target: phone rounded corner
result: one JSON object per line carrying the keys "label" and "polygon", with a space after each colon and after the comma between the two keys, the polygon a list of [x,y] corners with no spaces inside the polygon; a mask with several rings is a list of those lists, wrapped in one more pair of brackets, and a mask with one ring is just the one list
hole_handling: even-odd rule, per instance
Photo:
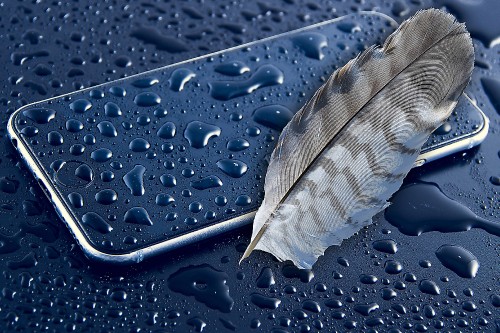
{"label": "phone rounded corner", "polygon": [[78,244],[82,250],[86,258],[93,262],[104,264],[126,265],[135,264],[142,262],[144,258],[143,250],[141,249],[128,253],[115,253],[107,252],[97,247],[91,242],[86,239],[81,239],[80,237],[76,237]]}

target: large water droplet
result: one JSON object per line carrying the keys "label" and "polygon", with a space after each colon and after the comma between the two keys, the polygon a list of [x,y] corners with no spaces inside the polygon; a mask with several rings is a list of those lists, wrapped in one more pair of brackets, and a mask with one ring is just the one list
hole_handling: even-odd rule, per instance
{"label": "large water droplet", "polygon": [[273,129],[279,131],[281,131],[292,118],[295,115],[289,109],[284,106],[277,104],[273,104],[275,105],[270,105],[261,107],[255,110],[253,114],[253,118],[255,122]]}
{"label": "large water droplet", "polygon": [[110,233],[113,229],[101,216],[96,213],[92,212],[88,212],[82,216],[82,220],[83,224],[87,225],[97,231],[103,234]]}
{"label": "large water droplet", "polygon": [[33,109],[24,110],[23,113],[24,116],[34,121],[35,123],[40,124],[45,124],[49,123],[52,119],[54,119],[56,115],[56,111],[52,110],[53,109],[41,108],[31,108]]}
{"label": "large water droplet", "polygon": [[192,187],[198,190],[205,190],[211,188],[221,187],[223,184],[219,177],[215,176],[216,175],[212,175],[196,181],[191,181],[191,183],[190,183]]}
{"label": "large water droplet", "polygon": [[231,76],[237,76],[250,71],[250,69],[247,65],[240,61],[233,61],[229,62],[217,65],[214,70],[219,73],[224,75]]}
{"label": "large water droplet", "polygon": [[92,106],[91,102],[89,100],[85,99],[79,99],[77,100],[76,100],[70,104],[70,109],[77,113],[83,113],[89,110]]}
{"label": "large water droplet", "polygon": [[243,176],[247,171],[248,169],[247,165],[243,162],[238,160],[232,159],[222,159],[217,162],[217,165],[223,172],[231,177],[235,178],[239,178]]}
{"label": "large water droplet", "polygon": [[95,198],[96,202],[97,202],[104,205],[109,205],[117,201],[118,200],[118,196],[116,192],[114,190],[110,189],[105,189],[96,193]]}
{"label": "large water droplet", "polygon": [[134,168],[127,173],[123,176],[123,180],[125,184],[130,190],[132,195],[136,196],[140,196],[144,195],[145,191],[144,182],[143,178],[146,168],[142,165],[135,165]]}
{"label": "large water droplet", "polygon": [[122,112],[119,106],[116,104],[112,102],[108,102],[104,105],[105,115],[108,117],[118,117],[122,115]]}
{"label": "large water droplet", "polygon": [[292,39],[295,45],[299,47],[303,51],[307,57],[314,59],[320,60],[324,58],[324,55],[321,49],[327,47],[327,40],[326,36],[320,33],[316,32],[308,32],[306,33],[302,33]]}
{"label": "large water droplet", "polygon": [[170,77],[168,81],[170,89],[174,91],[179,92],[183,90],[184,89],[184,85],[190,80],[196,76],[196,74],[192,71],[188,69],[184,68],[177,68],[172,72]]}
{"label": "large water droplet", "polygon": [[172,122],[165,122],[167,123],[163,124],[157,132],[158,137],[162,138],[163,139],[170,139],[174,137],[176,133],[176,127],[174,123]]}
{"label": "large water droplet", "polygon": [[116,129],[112,123],[108,121],[101,121],[97,126],[99,131],[103,136],[108,137],[115,137],[119,134],[118,133]]}
{"label": "large water droplet", "polygon": [[148,107],[157,105],[161,103],[161,99],[160,96],[155,93],[151,92],[143,92],[135,96],[134,101],[135,104],[142,107]]}
{"label": "large water droplet", "polygon": [[443,265],[454,272],[461,277],[466,278],[473,278],[476,276],[479,266],[478,260],[471,252],[460,246],[454,245],[442,245],[435,253],[437,257]]}
{"label": "large water droplet", "polygon": [[111,159],[113,154],[112,154],[111,150],[110,150],[106,148],[101,148],[94,150],[91,154],[91,158],[95,161],[101,163],[105,162]]}
{"label": "large water droplet", "polygon": [[133,207],[126,212],[124,216],[124,222],[128,223],[139,224],[149,226],[153,225],[153,223],[150,218],[148,212],[142,207]]}
{"label": "large water droplet", "polygon": [[146,140],[143,138],[134,138],[129,144],[129,149],[134,152],[143,152],[147,151],[150,147],[150,143]]}
{"label": "large water droplet", "polygon": [[189,144],[194,148],[202,148],[207,145],[210,138],[219,136],[222,130],[217,126],[206,123],[199,121],[193,121],[188,124],[186,128],[184,133],[184,137],[188,140]]}

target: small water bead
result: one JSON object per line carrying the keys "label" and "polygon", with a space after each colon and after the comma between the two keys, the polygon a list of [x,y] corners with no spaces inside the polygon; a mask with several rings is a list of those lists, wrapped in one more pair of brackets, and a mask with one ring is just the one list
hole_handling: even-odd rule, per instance
{"label": "small water bead", "polygon": [[88,226],[97,231],[103,234],[107,234],[113,230],[112,226],[104,220],[101,216],[94,212],[88,212],[82,216],[82,220],[83,224]]}
{"label": "small water bead", "polygon": [[83,154],[85,151],[85,146],[81,144],[75,144],[71,146],[70,147],[69,151],[72,155],[76,156],[79,156]]}
{"label": "small water bead", "polygon": [[237,138],[239,139],[235,139],[228,141],[226,146],[228,150],[235,152],[241,151],[247,149],[249,146],[250,148],[250,143],[246,140],[242,138]]}
{"label": "small water bead", "polygon": [[216,175],[213,175],[206,177],[196,181],[191,181],[190,186],[198,190],[205,190],[207,189],[221,187],[223,184],[219,177],[215,176]]}
{"label": "small water bead", "polygon": [[259,293],[252,293],[250,298],[251,302],[257,306],[262,309],[268,309],[273,310],[277,309],[280,304],[281,304],[281,300],[276,298],[266,296]]}
{"label": "small water bead", "polygon": [[205,147],[208,143],[210,138],[216,137],[220,136],[221,132],[221,128],[217,126],[206,123],[199,121],[193,121],[188,124],[184,132],[184,136],[188,141],[192,148],[201,148]]}
{"label": "small water bead", "polygon": [[179,92],[183,90],[186,83],[196,76],[196,74],[192,71],[186,68],[177,68],[172,72],[170,77],[168,80],[169,86],[172,91],[174,91]]}
{"label": "small water bead", "polygon": [[168,187],[172,187],[176,186],[177,182],[175,176],[174,176],[170,174],[164,174],[160,177],[160,181],[163,186]]}
{"label": "small water bead", "polygon": [[198,202],[193,202],[189,205],[188,209],[193,213],[197,213],[200,212],[203,208],[202,204]]}
{"label": "small water bead", "polygon": [[212,220],[216,218],[216,213],[212,211],[207,211],[204,216],[206,220]]}
{"label": "small water bead", "polygon": [[163,139],[173,139],[176,133],[176,127],[174,123],[170,122],[166,122],[159,128],[157,132],[157,136]]}
{"label": "small water bead", "polygon": [[70,109],[77,113],[83,113],[89,110],[92,106],[91,102],[89,100],[85,99],[78,99],[71,103],[70,104]]}
{"label": "small water bead", "polygon": [[88,134],[84,136],[83,140],[85,144],[89,145],[93,145],[97,142],[96,141],[95,137],[91,134]]}
{"label": "small water bead", "polygon": [[129,130],[133,128],[133,124],[127,121],[123,121],[125,122],[122,122],[122,126],[125,130]]}
{"label": "small water bead", "polygon": [[159,81],[157,78],[153,77],[143,77],[133,81],[131,84],[135,87],[140,88],[147,88],[155,85],[159,83]]}
{"label": "small water bead", "polygon": [[288,123],[292,118],[294,114],[286,107],[282,105],[276,104],[261,107],[257,109],[253,112],[253,117],[254,121],[262,125],[278,131],[281,131]]}
{"label": "small water bead", "polygon": [[214,71],[221,74],[229,76],[237,76],[245,73],[250,71],[250,68],[242,62],[240,61],[232,61],[226,63],[220,64],[216,66],[215,65]]}
{"label": "small water bead", "polygon": [[231,177],[235,178],[239,178],[243,176],[247,171],[248,169],[247,165],[243,162],[238,160],[232,159],[224,159],[220,160],[216,163],[220,170],[221,170],[226,174]]}
{"label": "small water bead", "polygon": [[68,195],[68,199],[71,205],[76,209],[81,208],[84,206],[84,201],[82,195],[78,193],[74,192],[73,192],[69,194]]}
{"label": "small water bead", "polygon": [[168,113],[169,112],[165,109],[161,107],[156,109],[155,109],[153,113],[155,117],[161,118],[165,117]]}
{"label": "small water bead", "polygon": [[96,202],[97,202],[104,205],[109,205],[117,201],[118,200],[118,196],[116,192],[114,190],[110,189],[105,189],[96,193],[95,198]]}
{"label": "small water bead", "polygon": [[55,131],[52,131],[47,134],[47,140],[50,145],[54,146],[58,146],[62,145],[64,141],[63,137],[59,132]]}
{"label": "small water bead", "polygon": [[164,143],[166,144],[162,144],[161,148],[162,152],[167,153],[167,154],[173,152],[174,148],[174,145],[171,143]]}
{"label": "small water bead", "polygon": [[376,276],[372,275],[362,274],[360,277],[360,282],[364,284],[375,284],[378,280],[378,278]]}
{"label": "small water bead", "polygon": [[260,135],[261,131],[258,127],[250,127],[246,129],[246,133],[251,137],[255,137],[259,135]]}
{"label": "small water bead", "polygon": [[382,288],[381,291],[381,295],[382,299],[386,300],[390,300],[396,297],[397,297],[397,292],[390,288]]}
{"label": "small water bead", "polygon": [[94,99],[101,99],[105,97],[105,96],[104,92],[98,89],[93,89],[89,92],[89,96]]}
{"label": "small water bead", "polygon": [[443,245],[435,252],[436,256],[445,267],[451,270],[461,277],[466,278],[474,278],[476,275],[479,267],[479,263],[477,258],[471,252],[460,246],[456,245]]}
{"label": "small water bead", "polygon": [[419,264],[422,268],[430,268],[432,265],[430,261],[426,260],[421,260],[420,259]]}
{"label": "small water bead", "polygon": [[283,72],[273,65],[267,64],[258,68],[250,78],[240,81],[218,81],[209,83],[210,91],[211,96],[216,99],[225,101],[237,97],[249,94],[260,88],[275,85],[282,84],[284,80]]}
{"label": "small water bead", "polygon": [[142,207],[133,207],[126,212],[124,216],[124,222],[129,223],[135,224],[139,224],[149,226],[153,225],[153,223],[150,218],[148,212]]}
{"label": "small water bead", "polygon": [[82,122],[76,119],[69,119],[68,121],[67,119],[65,126],[67,131],[74,133],[81,132],[79,131],[83,130],[84,126]]}
{"label": "small water bead", "polygon": [[112,151],[106,148],[101,148],[94,150],[91,154],[91,158],[95,161],[101,163],[109,161],[112,157],[113,156]]}
{"label": "small water bead", "polygon": [[121,162],[117,161],[114,161],[110,163],[111,168],[115,169],[116,170],[121,170],[123,168],[123,164]]}
{"label": "small water bead", "polygon": [[167,206],[172,203],[175,202],[175,199],[170,195],[162,193],[161,193],[157,195],[155,201],[158,206]]}
{"label": "small water bead", "polygon": [[242,207],[250,205],[252,201],[250,197],[247,195],[241,195],[236,198],[235,203],[238,206]]}
{"label": "small water bead", "polygon": [[341,266],[348,267],[349,267],[349,262],[346,258],[342,257],[338,257],[337,259],[337,263],[341,265]]}
{"label": "small water bead", "polygon": [[500,176],[491,176],[490,179],[489,179],[492,184],[496,186],[500,186]]}
{"label": "small water bead", "polygon": [[126,56],[123,55],[118,57],[115,60],[115,65],[122,68],[129,67],[132,65],[132,62],[130,58]]}
{"label": "small water bead", "polygon": [[103,136],[113,138],[111,137],[115,137],[119,134],[118,133],[116,129],[112,123],[108,121],[101,121],[97,126],[97,127],[99,131]]}
{"label": "small water bead", "polygon": [[167,214],[165,218],[168,221],[173,221],[177,219],[178,218],[178,214],[174,212],[171,212]]}
{"label": "small water bead", "polygon": [[132,140],[131,140],[129,144],[129,149],[134,152],[143,152],[147,151],[150,147],[150,144],[146,139],[142,138],[136,138]]}
{"label": "small water bead", "polygon": [[105,116],[114,118],[122,115],[122,112],[119,106],[116,104],[112,102],[108,102],[104,105],[105,115]]}
{"label": "small water bead", "polygon": [[25,126],[21,131],[21,133],[25,136],[29,138],[36,136],[38,134],[39,130],[37,127],[33,126]]}
{"label": "small water bead", "polygon": [[155,106],[161,103],[161,99],[160,96],[155,93],[151,92],[142,92],[144,93],[140,93],[134,97],[134,103],[139,106],[142,107],[148,107]]}
{"label": "small water bead", "polygon": [[186,189],[184,189],[183,191],[182,189],[181,195],[184,197],[188,198],[192,196],[192,192],[190,190]]}
{"label": "small water bead", "polygon": [[224,196],[217,196],[214,201],[215,202],[217,206],[221,206],[221,207],[226,205],[227,203],[227,198]]}
{"label": "small water bead", "polygon": [[326,36],[320,33],[316,32],[305,32],[307,33],[302,33],[292,38],[294,44],[298,47],[304,52],[307,57],[318,60],[322,60],[324,58],[324,54],[322,51],[322,49],[328,46],[327,40]]}
{"label": "small water bead", "polygon": [[419,287],[418,285],[420,291],[426,294],[435,295],[439,295],[440,293],[440,289],[438,285],[433,281],[431,280],[425,279],[421,281],[420,280]]}
{"label": "small water bead", "polygon": [[149,116],[145,115],[140,115],[136,120],[137,124],[141,126],[146,126],[150,124],[151,120],[151,118]]}
{"label": "small water bead", "polygon": [[125,97],[126,95],[126,90],[124,88],[116,86],[114,86],[110,88],[109,91],[111,94],[117,97]]}
{"label": "small water bead", "polygon": [[135,196],[140,196],[144,195],[145,191],[144,182],[144,176],[146,169],[143,165],[136,164],[133,169],[126,173],[123,177],[123,181],[130,191],[131,194]]}
{"label": "small water bead", "polygon": [[38,124],[46,124],[48,123],[55,118],[56,115],[56,111],[51,109],[45,108],[32,108],[23,111],[22,114],[26,117]]}
{"label": "small water bead", "polygon": [[364,316],[368,316],[369,315],[373,312],[379,309],[379,305],[376,303],[370,303],[368,304],[358,304],[354,306],[354,310]]}
{"label": "small water bead", "polygon": [[104,182],[111,182],[115,177],[114,173],[111,171],[103,171],[100,176],[101,180]]}
{"label": "small water bead", "polygon": [[373,242],[372,244],[374,249],[378,251],[390,254],[394,254],[398,251],[397,245],[395,241],[391,239],[387,239],[383,240],[378,240]]}
{"label": "small water bead", "polygon": [[196,218],[192,217],[188,217],[184,219],[184,223],[187,225],[192,226],[198,223],[198,220]]}
{"label": "small water bead", "polygon": [[385,270],[386,273],[391,274],[398,274],[403,270],[403,266],[397,261],[393,260],[389,260],[387,261],[386,261],[384,266]]}
{"label": "small water bead", "polygon": [[193,176],[194,176],[195,172],[195,171],[189,168],[188,168],[181,170],[181,174],[186,178],[189,178]]}

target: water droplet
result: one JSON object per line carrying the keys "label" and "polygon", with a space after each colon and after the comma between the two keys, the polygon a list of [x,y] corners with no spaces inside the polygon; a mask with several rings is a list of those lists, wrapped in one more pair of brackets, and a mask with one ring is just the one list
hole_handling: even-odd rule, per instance
{"label": "water droplet", "polygon": [[370,303],[368,304],[358,304],[354,306],[354,310],[364,316],[368,316],[369,315],[373,312],[379,309],[379,305],[376,303]]}
{"label": "water droplet", "polygon": [[89,100],[85,99],[79,99],[77,100],[76,100],[70,104],[70,109],[77,113],[83,113],[89,110],[92,106],[91,102]]}
{"label": "water droplet", "polygon": [[239,178],[241,177],[246,173],[248,169],[247,165],[243,162],[238,160],[232,159],[222,159],[217,162],[217,165],[223,172],[231,177],[235,178]]}
{"label": "water droplet", "polygon": [[101,163],[106,162],[111,159],[113,155],[111,151],[112,150],[110,150],[106,148],[101,148],[94,150],[91,154],[91,158],[95,161]]}
{"label": "water droplet", "polygon": [[500,224],[489,221],[479,217],[463,205],[447,197],[436,185],[428,183],[415,183],[403,187],[399,191],[395,193],[392,199],[392,204],[385,211],[385,216],[388,222],[397,227],[399,231],[407,235],[417,236],[424,232],[436,231],[445,232],[451,232],[466,231],[472,228],[480,228],[496,236],[500,236]]}
{"label": "water droplet", "polygon": [[207,189],[221,187],[223,184],[219,177],[215,176],[216,175],[211,175],[196,181],[191,181],[190,185],[194,188],[198,190],[205,190]]}
{"label": "water droplet", "polygon": [[440,289],[438,285],[433,281],[431,280],[425,279],[421,281],[420,280],[419,287],[418,285],[420,291],[427,294],[434,295],[439,295],[440,293]]}
{"label": "water droplet", "polygon": [[126,95],[126,90],[124,88],[116,86],[114,86],[110,88],[109,91],[111,94],[117,97],[125,97]]}
{"label": "water droplet", "polygon": [[208,143],[209,139],[213,137],[218,137],[221,133],[221,129],[217,126],[206,123],[199,121],[193,121],[188,124],[184,132],[184,136],[188,141],[192,148],[201,148],[205,147]]}
{"label": "water droplet", "polygon": [[53,109],[41,108],[31,108],[33,109],[28,109],[23,111],[23,115],[38,124],[45,124],[49,123],[52,119],[54,119],[56,115],[56,111],[52,110]]}
{"label": "water droplet", "polygon": [[164,35],[159,31],[152,27],[141,27],[132,31],[130,36],[138,39],[147,44],[152,44],[159,50],[166,51],[172,53],[176,53],[188,51],[189,47],[178,38],[176,38]]}
{"label": "water droplet", "polygon": [[93,172],[91,168],[86,164],[82,163],[82,164],[78,166],[75,170],[74,174],[79,178],[85,181],[90,182],[93,180]]}
{"label": "water droplet", "polygon": [[269,288],[270,286],[275,284],[274,276],[272,270],[268,267],[263,267],[256,281],[256,284],[258,288]]}
{"label": "water droplet", "polygon": [[158,206],[167,206],[172,203],[175,202],[174,198],[171,196],[170,195],[161,193],[157,195],[155,201]]}
{"label": "water droplet", "polygon": [[150,218],[148,213],[144,208],[140,207],[133,207],[126,212],[124,216],[124,222],[128,223],[139,224],[148,226],[152,226],[154,224],[153,223]]}
{"label": "water droplet", "polygon": [[395,241],[391,239],[385,239],[383,240],[378,240],[373,242],[373,248],[378,251],[390,254],[394,254],[398,251],[397,245]]}
{"label": "water droplet", "polygon": [[242,207],[250,205],[252,201],[250,197],[246,195],[241,195],[236,198],[235,203],[238,206]]}
{"label": "water droplet", "polygon": [[254,121],[260,124],[278,131],[281,131],[292,118],[294,114],[289,109],[284,106],[276,104],[264,106],[259,108],[254,111],[253,116]]}
{"label": "water droplet", "polygon": [[69,132],[74,133],[81,132],[79,131],[83,130],[84,126],[82,122],[76,119],[70,119],[66,121],[66,128]]}
{"label": "water droplet", "polygon": [[119,106],[116,104],[112,102],[108,102],[104,105],[105,115],[108,117],[118,117],[122,115],[122,112]]}
{"label": "water droplet", "polygon": [[281,302],[281,300],[280,299],[266,296],[259,293],[252,293],[251,296],[251,302],[257,306],[262,309],[269,309],[273,310],[277,309]]}
{"label": "water droplet", "polygon": [[125,184],[129,189],[132,195],[136,196],[140,196],[144,195],[145,191],[143,178],[146,170],[145,166],[139,165],[135,165],[134,168],[127,173],[123,176],[123,180]]}
{"label": "water droplet", "polygon": [[118,200],[118,196],[116,192],[114,190],[110,189],[105,189],[96,193],[95,198],[96,202],[97,202],[104,205],[109,205],[117,201]]}
{"label": "water droplet", "polygon": [[219,73],[224,75],[231,76],[237,76],[250,71],[250,68],[242,62],[240,61],[233,61],[229,62],[217,65],[214,70]]}
{"label": "water droplet", "polygon": [[97,231],[103,234],[110,233],[113,229],[103,218],[96,213],[92,212],[88,212],[82,216],[82,220],[83,224],[87,225]]}
{"label": "water droplet", "polygon": [[385,270],[386,273],[391,274],[398,274],[403,270],[403,266],[397,261],[393,260],[389,260],[387,261],[386,261],[384,266]]}
{"label": "water droplet", "polygon": [[161,99],[160,96],[155,93],[151,92],[143,92],[135,96],[134,101],[135,104],[142,107],[149,107],[157,105],[161,103]]}
{"label": "water droplet", "polygon": [[242,138],[237,138],[239,139],[234,139],[227,142],[227,148],[228,150],[236,152],[241,151],[250,147],[250,143],[246,140]]}
{"label": "water droplet", "polygon": [[282,84],[284,80],[283,72],[276,67],[268,64],[269,65],[264,65],[258,68],[252,76],[246,80],[240,81],[218,81],[209,83],[210,93],[213,98],[220,100],[228,100],[237,97],[247,95],[260,88],[280,84]]}
{"label": "water droplet", "polygon": [[108,137],[115,137],[119,134],[118,133],[116,129],[112,123],[108,121],[101,121],[97,126],[99,131],[103,136]]}
{"label": "water droplet", "polygon": [[131,84],[135,87],[140,88],[147,88],[155,85],[159,83],[159,81],[157,78],[151,77],[142,77],[142,78],[134,80]]}
{"label": "water droplet", "polygon": [[47,137],[48,143],[54,146],[58,146],[62,145],[64,141],[63,138],[63,137],[59,132],[55,131],[52,131],[48,133]]}
{"label": "water droplet", "polygon": [[158,137],[162,138],[163,139],[171,139],[175,136],[176,132],[176,127],[174,123],[170,122],[165,122],[167,123],[163,124],[157,132]]}
{"label": "water droplet", "polygon": [[168,81],[170,89],[174,91],[179,92],[183,90],[186,83],[190,80],[196,76],[196,74],[192,71],[188,69],[184,68],[177,68],[172,72],[170,77]]}
{"label": "water droplet", "polygon": [[322,49],[328,46],[327,39],[323,34],[316,32],[309,32],[305,33],[302,33],[296,36],[292,39],[295,45],[299,47],[303,51],[307,57],[314,59],[321,60],[324,58],[324,53],[323,55]]}
{"label": "water droplet", "polygon": [[226,273],[217,270],[206,264],[196,266],[190,266],[180,269],[168,278],[168,287],[175,292],[181,293],[186,296],[194,296],[197,301],[201,302],[211,308],[224,312],[230,312],[233,306],[234,302],[229,293],[229,289],[226,283],[229,277]]}
{"label": "water droplet", "polygon": [[129,149],[134,152],[143,152],[147,151],[150,147],[150,143],[146,140],[143,138],[136,138],[132,140],[131,140],[129,144]]}
{"label": "water droplet", "polygon": [[478,260],[471,252],[460,246],[454,245],[442,245],[436,252],[436,256],[444,266],[451,270],[461,277],[466,278],[473,278],[476,276],[479,266]]}
{"label": "water droplet", "polygon": [[71,192],[73,193],[68,194],[68,199],[70,203],[73,207],[78,209],[83,207],[84,203],[83,196],[82,198],[81,194],[75,192]]}
{"label": "water droplet", "polygon": [[160,181],[164,187],[173,187],[175,186],[177,182],[175,177],[173,175],[169,174],[164,174],[160,177]]}

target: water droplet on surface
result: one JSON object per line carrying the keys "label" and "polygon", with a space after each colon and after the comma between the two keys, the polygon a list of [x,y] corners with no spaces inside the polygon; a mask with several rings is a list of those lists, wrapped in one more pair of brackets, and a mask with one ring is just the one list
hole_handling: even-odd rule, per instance
{"label": "water droplet on surface", "polygon": [[96,213],[92,212],[88,212],[82,216],[82,222],[86,225],[103,234],[110,233],[113,229],[101,216]]}
{"label": "water droplet on surface", "polygon": [[433,281],[431,280],[425,279],[421,281],[420,280],[419,287],[418,285],[420,291],[426,294],[435,295],[439,295],[440,293],[440,289],[438,285]]}
{"label": "water droplet on surface", "polygon": [[136,196],[140,196],[144,195],[145,191],[144,184],[144,179],[143,179],[146,168],[142,165],[135,165],[134,168],[127,173],[123,176],[123,180],[125,184],[129,189],[132,195]]}
{"label": "water droplet on surface", "polygon": [[204,304],[213,309],[228,313],[232,309],[234,302],[229,293],[229,287],[225,284],[229,277],[226,273],[215,269],[206,264],[195,266],[190,266],[180,269],[168,278],[168,287],[175,292],[188,296],[194,296],[196,300]]}
{"label": "water droplet on surface", "polygon": [[250,71],[250,68],[242,62],[240,61],[233,61],[221,64],[220,64],[214,67],[215,72],[225,75],[230,76],[237,76]]}
{"label": "water droplet on surface", "polygon": [[132,31],[130,36],[138,39],[147,44],[151,44],[155,46],[159,50],[166,51],[172,53],[178,53],[188,51],[189,47],[184,43],[180,39],[164,35],[159,31],[152,27],[141,27]]}
{"label": "water droplet on surface", "polygon": [[227,142],[227,149],[231,151],[236,152],[244,150],[250,147],[250,143],[246,140],[242,138],[237,138],[239,139],[234,139]]}
{"label": "water droplet on surface", "polygon": [[45,124],[49,123],[52,119],[54,119],[56,115],[56,111],[51,109],[43,108],[33,108],[31,109],[25,110],[23,111],[23,115],[38,124]]}
{"label": "water droplet on surface", "polygon": [[221,133],[221,128],[217,126],[206,123],[199,121],[193,121],[188,124],[184,132],[184,136],[188,141],[192,148],[201,148],[205,147],[208,143],[210,138],[214,137],[218,137]]}
{"label": "water droplet on surface", "polygon": [[161,99],[160,96],[155,93],[151,92],[143,92],[135,96],[134,101],[135,104],[141,107],[149,107],[157,105],[161,103]]}
{"label": "water droplet on surface", "polygon": [[277,298],[266,296],[259,293],[252,293],[250,298],[251,302],[257,306],[262,309],[268,309],[273,310],[277,309],[280,304],[281,304],[281,300]]}
{"label": "water droplet on surface", "polygon": [[479,267],[479,263],[477,258],[469,251],[462,247],[457,245],[443,245],[435,252],[436,256],[445,267],[451,270],[461,277],[466,278],[474,278],[476,275]]}
{"label": "water droplet on surface", "polygon": [[129,149],[134,152],[143,152],[147,151],[150,147],[150,144],[146,139],[142,138],[136,138],[132,140],[131,140],[129,144]]}
{"label": "water droplet on surface", "polygon": [[377,240],[373,242],[373,248],[378,251],[390,254],[394,254],[398,251],[397,245],[395,241],[391,239],[386,239],[384,240]]}
{"label": "water droplet on surface", "polygon": [[174,176],[170,174],[164,174],[160,177],[160,181],[163,186],[168,187],[172,187],[176,186],[177,181],[176,180],[175,176]]}
{"label": "water droplet on surface", "polygon": [[135,87],[140,88],[147,88],[155,85],[159,83],[159,81],[157,78],[151,77],[145,77],[138,79],[134,80],[131,84]]}
{"label": "water droplet on surface", "polygon": [[118,196],[116,192],[114,190],[110,189],[105,189],[96,193],[95,198],[96,202],[97,202],[104,205],[109,205],[117,201],[118,200]]}
{"label": "water droplet on surface", "polygon": [[68,199],[71,205],[75,208],[82,208],[84,205],[84,201],[82,196],[81,195],[81,194],[75,192],[71,192],[73,193],[68,194]]}
{"label": "water droplet on surface", "polygon": [[376,303],[370,303],[368,304],[358,304],[354,306],[354,310],[364,316],[368,316],[369,315],[373,312],[379,309],[379,305]]}
{"label": "water droplet on surface", "polygon": [[186,83],[190,80],[196,76],[196,74],[192,71],[188,69],[184,68],[177,68],[172,72],[170,77],[168,81],[170,89],[173,91],[179,92],[183,90]]}
{"label": "water droplet on surface", "polygon": [[113,118],[118,117],[122,115],[122,112],[119,106],[116,104],[112,102],[107,102],[104,106],[105,114],[107,117],[111,117]]}
{"label": "water droplet on surface", "polygon": [[106,148],[100,148],[95,150],[91,153],[91,158],[95,161],[101,163],[109,161],[112,157],[113,156],[112,151]]}
{"label": "water droplet on surface", "polygon": [[84,126],[82,122],[76,119],[70,119],[66,121],[66,129],[68,132],[75,133],[80,132],[82,129],[83,131]]}
{"label": "water droplet on surface", "polygon": [[112,123],[108,121],[101,121],[97,126],[98,129],[101,134],[106,137],[115,137],[119,134],[118,133],[116,129]]}
{"label": "water droplet on surface", "polygon": [[58,146],[62,145],[64,141],[63,137],[59,132],[55,131],[52,131],[48,133],[47,138],[49,144],[53,146]]}
{"label": "water droplet on surface", "polygon": [[173,197],[167,194],[163,194],[163,193],[157,195],[155,201],[158,206],[167,206],[175,201]]}
{"label": "water droplet on surface", "polygon": [[167,123],[163,124],[157,132],[158,137],[162,138],[163,139],[173,139],[176,133],[176,127],[174,123],[172,122],[165,122]]}
{"label": "water droplet on surface", "polygon": [[243,162],[238,160],[232,159],[222,159],[217,162],[217,166],[226,174],[231,177],[235,178],[239,178],[243,176],[247,171],[248,169],[247,165]]}
{"label": "water droplet on surface", "polygon": [[403,187],[391,198],[392,204],[385,211],[385,218],[402,233],[408,235],[417,236],[424,232],[436,231],[445,232],[451,232],[466,231],[472,228],[479,228],[484,230],[493,235],[500,236],[500,224],[489,221],[479,217],[466,207],[459,203],[447,197],[436,185],[428,183],[415,183]]}
{"label": "water droplet on surface", "polygon": [[70,104],[70,109],[77,113],[83,113],[89,110],[92,106],[91,102],[89,100],[85,99],[78,99],[71,103]]}
{"label": "water droplet on surface", "polygon": [[306,56],[313,59],[322,60],[324,56],[322,49],[328,46],[327,40],[326,36],[320,33],[316,32],[309,32],[305,33],[302,33],[292,38],[294,44],[300,48],[304,52]]}
{"label": "water droplet on surface", "polygon": [[154,224],[153,223],[150,218],[148,212],[142,207],[133,207],[126,212],[124,216],[124,222],[128,223],[145,225],[147,226],[151,226]]}
{"label": "water droplet on surface", "polygon": [[262,125],[273,129],[279,131],[281,131],[292,118],[294,114],[287,107],[277,104],[264,106],[259,108],[254,111],[253,116],[254,121]]}
{"label": "water droplet on surface", "polygon": [[245,80],[239,81],[218,81],[209,83],[210,91],[211,96],[216,99],[225,101],[237,97],[249,94],[260,88],[275,85],[282,84],[284,80],[283,72],[273,65],[267,65],[260,66],[251,77]]}
{"label": "water droplet on surface", "polygon": [[274,276],[271,268],[267,267],[263,267],[256,281],[256,284],[258,288],[269,288],[270,286],[275,284]]}
{"label": "water droplet on surface", "polygon": [[194,188],[198,190],[205,190],[207,189],[221,187],[223,184],[219,177],[215,176],[216,175],[211,175],[196,181],[191,181],[190,185]]}

